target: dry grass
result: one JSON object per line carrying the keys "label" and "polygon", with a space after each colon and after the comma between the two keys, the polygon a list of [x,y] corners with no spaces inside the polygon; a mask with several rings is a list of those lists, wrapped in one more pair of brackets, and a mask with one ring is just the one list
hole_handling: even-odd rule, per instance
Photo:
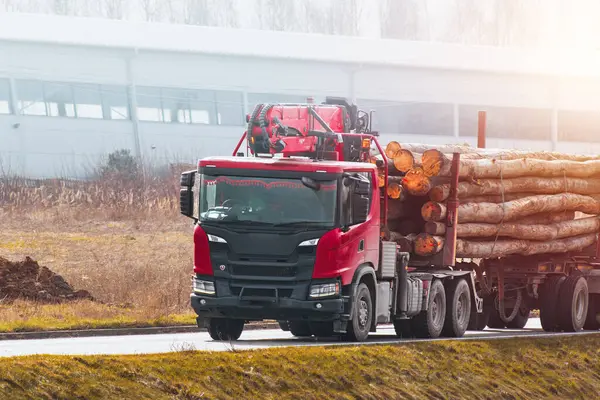
{"label": "dry grass", "polygon": [[38,356],[0,360],[0,397],[15,399],[35,398],[40,399],[122,399],[325,399],[548,399],[596,398],[600,390],[600,335],[565,338],[482,341],[444,341],[395,346],[368,346],[337,348],[293,348],[263,350],[248,352],[213,353],[186,351],[162,355],[136,356],[58,357]]}
{"label": "dry grass", "polygon": [[195,315],[190,311],[177,314],[164,314],[158,310],[153,310],[149,308],[133,307],[122,307],[111,305],[106,305],[88,301],[83,301],[65,304],[49,304],[43,305],[30,302],[19,301],[9,305],[0,305],[0,333],[13,332],[23,332],[57,330],[86,329],[169,326],[182,325],[195,325]]}
{"label": "dry grass", "polygon": [[[16,261],[28,256],[61,275],[75,288],[89,290],[94,297],[105,303],[129,307],[136,313],[134,319],[146,314],[150,320],[190,312],[189,297],[193,264],[193,242],[191,221],[178,213],[179,172],[191,166],[180,166],[169,173],[153,177],[141,177],[134,181],[107,179],[88,182],[77,182],[53,180],[33,182],[15,178],[0,178],[0,218],[2,225],[0,232],[0,256]],[[115,318],[115,314],[106,307],[107,325]],[[77,304],[69,312],[66,304],[63,309],[66,314],[77,315]]]}

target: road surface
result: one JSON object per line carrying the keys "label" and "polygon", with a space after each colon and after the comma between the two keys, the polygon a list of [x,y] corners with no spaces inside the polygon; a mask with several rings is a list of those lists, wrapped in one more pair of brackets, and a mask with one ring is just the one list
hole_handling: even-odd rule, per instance
{"label": "road surface", "polygon": [[[198,350],[221,351],[258,349],[273,347],[315,346],[326,345],[343,345],[348,344],[335,340],[298,339],[286,332],[277,329],[245,331],[237,342],[221,342],[213,341],[206,332],[170,334],[94,337],[20,340],[12,340],[0,341],[0,357],[42,354],[65,355],[93,355],[142,354],[161,353],[185,350]],[[561,335],[559,334],[549,334],[542,331],[539,319],[531,318],[524,330],[487,330],[476,332],[467,332],[461,340],[484,338],[508,338],[522,336]],[[373,344],[384,343],[410,343],[416,340],[397,339],[392,326],[378,327],[378,332],[371,335],[367,343]]]}

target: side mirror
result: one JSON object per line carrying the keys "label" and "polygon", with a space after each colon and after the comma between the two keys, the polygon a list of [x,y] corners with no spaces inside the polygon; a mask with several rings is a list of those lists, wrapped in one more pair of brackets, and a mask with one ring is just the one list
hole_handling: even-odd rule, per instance
{"label": "side mirror", "polygon": [[356,182],[355,180],[354,190],[354,194],[362,196],[368,196],[371,194],[370,191],[371,190],[370,186],[370,182],[367,180],[357,180]]}
{"label": "side mirror", "polygon": [[194,216],[194,197],[193,188],[195,180],[195,176],[197,171],[188,171],[181,174],[180,181],[181,188],[180,191],[180,211],[182,215],[195,219]]}
{"label": "side mirror", "polygon": [[366,222],[369,212],[370,200],[368,196],[354,194],[353,202],[352,207],[353,205],[353,223],[358,224]]}

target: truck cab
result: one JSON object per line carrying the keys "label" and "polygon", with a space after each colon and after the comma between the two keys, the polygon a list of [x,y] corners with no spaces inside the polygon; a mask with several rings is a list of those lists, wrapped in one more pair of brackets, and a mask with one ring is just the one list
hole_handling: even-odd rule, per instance
{"label": "truck cab", "polygon": [[[365,340],[375,320],[375,308],[372,299],[376,286],[375,272],[379,264],[380,220],[379,190],[377,186],[377,170],[375,164],[321,161],[300,157],[212,157],[199,161],[197,173],[198,193],[198,216],[194,231],[194,281],[191,303],[198,316],[199,325],[208,328],[213,336],[232,338],[238,337],[245,320],[279,320],[282,326],[301,336],[308,336],[316,329],[327,337],[340,332],[355,340]],[[364,282],[363,299],[357,299],[358,305],[351,303],[351,292],[357,290],[360,279]],[[356,324],[349,324],[352,306],[358,307],[359,318]],[[195,201],[187,199],[193,208]],[[365,273],[370,279],[363,279]]]}

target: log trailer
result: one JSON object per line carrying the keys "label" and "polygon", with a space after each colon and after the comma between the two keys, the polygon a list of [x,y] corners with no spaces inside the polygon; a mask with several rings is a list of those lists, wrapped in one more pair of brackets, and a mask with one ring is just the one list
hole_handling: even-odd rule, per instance
{"label": "log trailer", "polygon": [[[524,328],[531,309],[540,309],[543,328],[547,331],[574,331],[600,328],[600,244],[581,253],[482,260],[461,260],[456,258],[457,193],[460,154],[454,154],[443,251],[429,258],[401,251],[397,243],[385,238],[388,209],[387,187],[388,169],[386,156],[371,128],[371,115],[339,98],[327,98],[323,104],[259,104],[247,118],[248,126],[232,156],[201,158],[196,169],[181,174],[180,212],[194,221],[194,271],[191,304],[197,315],[198,326],[206,328],[214,340],[237,340],[248,321],[277,320],[282,328],[298,337],[340,337],[349,341],[363,341],[382,324],[393,324],[398,337],[434,338],[463,336],[467,329],[502,328]],[[378,166],[385,171],[385,185],[381,189],[378,184]],[[246,153],[238,151],[246,142]]]}

